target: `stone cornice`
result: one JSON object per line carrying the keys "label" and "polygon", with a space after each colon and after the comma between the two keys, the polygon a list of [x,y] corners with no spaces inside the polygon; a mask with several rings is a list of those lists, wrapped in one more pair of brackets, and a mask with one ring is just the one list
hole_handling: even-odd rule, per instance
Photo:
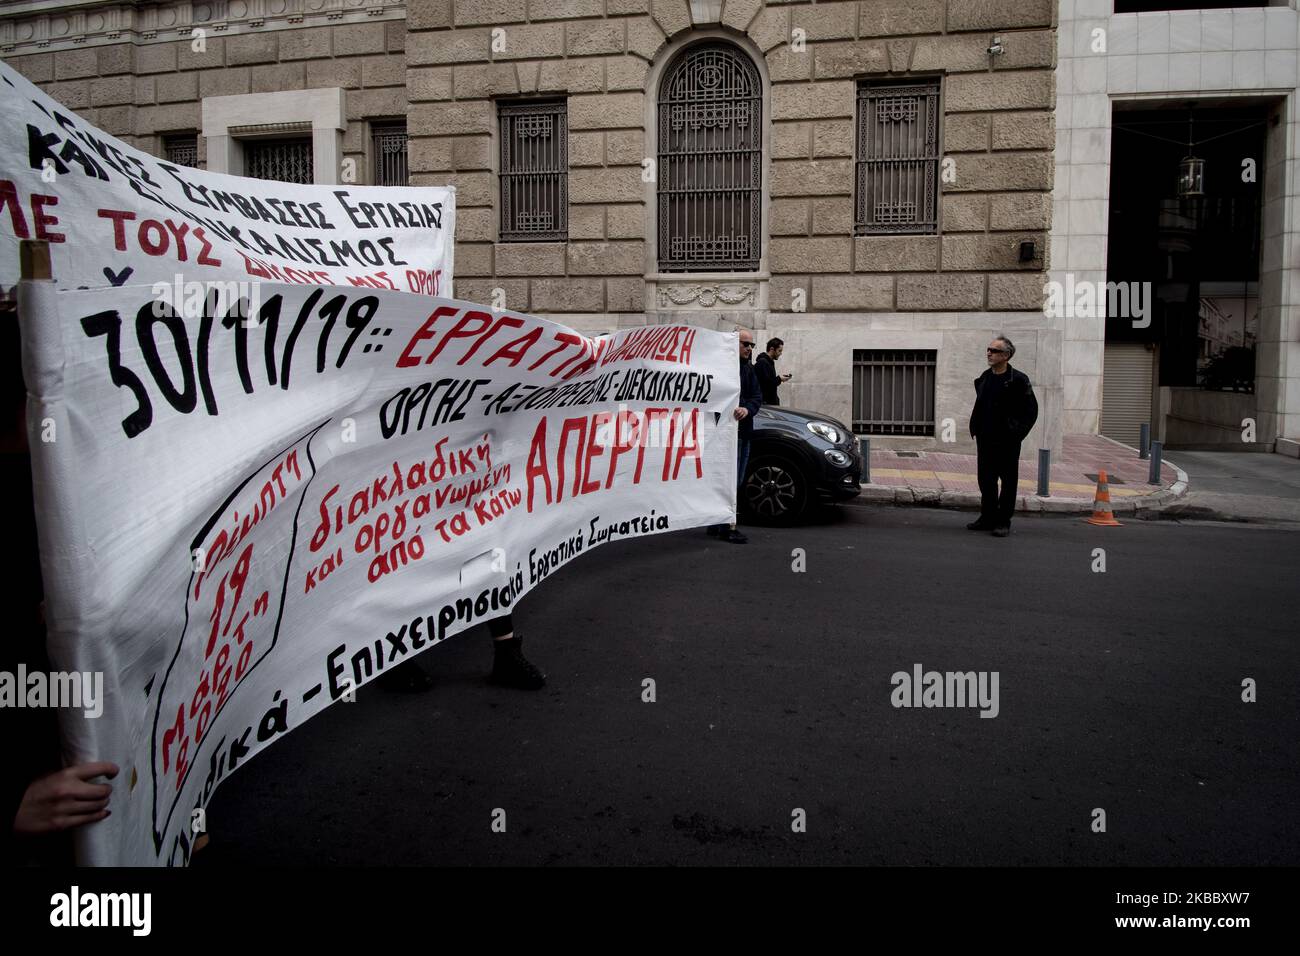
{"label": "stone cornice", "polygon": [[158,3],[139,3],[123,0],[96,3],[29,0],[0,0],[0,55],[8,56],[122,43],[143,44],[187,39],[199,28],[216,37],[302,27],[405,18],[405,0],[174,0]]}

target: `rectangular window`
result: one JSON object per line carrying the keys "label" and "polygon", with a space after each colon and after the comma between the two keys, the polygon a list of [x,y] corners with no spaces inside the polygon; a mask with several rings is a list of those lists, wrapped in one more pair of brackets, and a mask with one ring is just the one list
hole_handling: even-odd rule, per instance
{"label": "rectangular window", "polygon": [[868,435],[932,436],[935,432],[934,409],[936,350],[853,350],[853,428],[856,433]]}
{"label": "rectangular window", "polygon": [[198,167],[198,151],[197,134],[190,133],[165,136],[163,140],[163,155],[165,160],[171,164],[190,167]]}
{"label": "rectangular window", "polygon": [[[1199,305],[1196,370],[1197,384],[1206,389],[1253,393],[1255,388],[1256,352],[1260,309],[1257,282],[1200,282],[1199,287]],[[1162,369],[1161,384],[1165,381]]]}
{"label": "rectangular window", "polygon": [[939,77],[895,82],[863,82],[858,86],[856,128],[855,194],[855,235],[884,234],[934,234],[937,230],[937,210],[939,151]]}
{"label": "rectangular window", "polygon": [[390,186],[409,186],[409,179],[407,153],[407,128],[404,122],[371,123],[371,137],[373,172],[372,179],[373,185]]}
{"label": "rectangular window", "polygon": [[245,169],[247,177],[308,185],[314,182],[313,169],[313,147],[311,138],[291,139],[262,139],[245,141]]}
{"label": "rectangular window", "polygon": [[567,103],[561,100],[506,102],[499,104],[500,143],[501,241],[542,241],[567,239],[567,169]]}

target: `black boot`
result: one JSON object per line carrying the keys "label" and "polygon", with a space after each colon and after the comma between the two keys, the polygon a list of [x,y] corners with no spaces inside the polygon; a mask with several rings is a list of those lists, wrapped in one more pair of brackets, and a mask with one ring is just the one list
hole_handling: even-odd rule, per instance
{"label": "black boot", "polygon": [[386,670],[375,682],[386,691],[404,693],[415,693],[427,691],[433,686],[434,682],[423,669],[416,659],[411,658],[390,670]]}
{"label": "black boot", "polygon": [[521,649],[522,639],[518,635],[506,640],[494,640],[494,662],[493,669],[488,679],[493,684],[527,690],[538,690],[545,685],[545,676],[538,668],[523,657]]}

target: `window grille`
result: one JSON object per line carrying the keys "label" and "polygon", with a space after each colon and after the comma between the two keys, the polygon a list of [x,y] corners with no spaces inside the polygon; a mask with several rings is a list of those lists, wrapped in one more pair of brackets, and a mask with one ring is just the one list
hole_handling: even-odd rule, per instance
{"label": "window grille", "polygon": [[865,83],[858,86],[855,176],[855,234],[933,233],[937,230],[939,79],[907,82],[907,84]]}
{"label": "window grille", "polygon": [[310,185],[314,180],[313,172],[312,143],[311,139],[259,139],[244,141],[246,176],[253,178]]}
{"label": "window grille", "polygon": [[657,105],[657,221],[659,269],[664,272],[758,270],[761,252],[761,177],[762,89],[759,74],[752,60],[732,44],[719,42],[694,45],[681,52],[663,75]]}
{"label": "window grille", "polygon": [[163,141],[163,151],[166,161],[175,165],[194,167],[198,167],[198,151],[197,134],[182,134],[165,137]]}
{"label": "window grille", "polygon": [[932,350],[853,350],[853,428],[856,433],[871,435],[904,435],[931,436],[935,435],[934,408],[936,352]]}
{"label": "window grille", "polygon": [[501,241],[541,241],[566,239],[568,202],[567,105],[564,101],[531,101],[499,104],[500,139]]}
{"label": "window grille", "polygon": [[390,186],[409,186],[407,147],[407,128],[405,123],[374,123],[371,127],[372,149],[372,158],[374,169],[372,180],[375,185]]}

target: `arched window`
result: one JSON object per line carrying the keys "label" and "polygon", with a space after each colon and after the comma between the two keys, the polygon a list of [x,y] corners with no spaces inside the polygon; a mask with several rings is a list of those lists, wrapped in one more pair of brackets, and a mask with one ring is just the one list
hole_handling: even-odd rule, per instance
{"label": "arched window", "polygon": [[761,187],[762,85],[755,63],[734,45],[723,42],[707,42],[686,48],[667,66],[659,88],[657,130],[657,219],[659,268],[662,272],[758,270],[761,252]]}

